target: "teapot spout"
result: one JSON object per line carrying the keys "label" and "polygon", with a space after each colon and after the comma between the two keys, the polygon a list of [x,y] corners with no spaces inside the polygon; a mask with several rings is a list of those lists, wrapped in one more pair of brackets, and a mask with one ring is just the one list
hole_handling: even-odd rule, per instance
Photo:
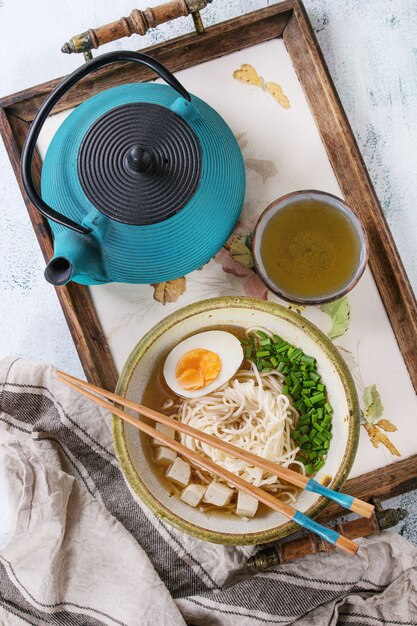
{"label": "teapot spout", "polygon": [[67,258],[63,256],[54,256],[47,265],[44,272],[44,276],[49,283],[56,286],[64,285],[70,281],[74,272],[74,267],[72,262]]}
{"label": "teapot spout", "polygon": [[45,268],[44,276],[48,282],[56,286],[64,285],[71,281],[73,281],[83,284],[101,284],[107,282],[105,275],[99,246],[95,239],[91,233],[85,234],[66,230],[56,234],[54,244],[54,255]]}

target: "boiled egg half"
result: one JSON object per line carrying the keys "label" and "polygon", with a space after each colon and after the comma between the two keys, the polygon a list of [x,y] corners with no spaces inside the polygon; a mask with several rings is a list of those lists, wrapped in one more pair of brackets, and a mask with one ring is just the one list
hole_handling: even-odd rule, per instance
{"label": "boiled egg half", "polygon": [[225,331],[214,330],[196,334],[184,340],[172,349],[164,363],[163,372],[166,383],[177,395],[188,398],[200,397],[217,389],[230,380],[239,368],[243,359],[243,351],[240,341],[232,334]]}

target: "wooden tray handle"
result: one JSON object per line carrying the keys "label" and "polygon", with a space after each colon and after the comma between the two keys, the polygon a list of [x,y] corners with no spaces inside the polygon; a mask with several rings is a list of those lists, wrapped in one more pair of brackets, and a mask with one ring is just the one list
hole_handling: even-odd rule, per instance
{"label": "wooden tray handle", "polygon": [[204,28],[199,11],[207,6],[213,0],[171,0],[171,1],[143,11],[135,9],[126,17],[94,29],[90,29],[73,37],[61,47],[61,51],[68,54],[75,53],[83,53],[87,60],[92,58],[91,51],[102,45],[134,34],[145,35],[150,28],[154,28],[161,24],[183,16],[192,15],[196,29],[199,34],[204,33]]}
{"label": "wooden tray handle", "polygon": [[[272,546],[260,551],[250,558],[246,565],[250,572],[262,571],[271,567],[286,563],[308,555],[320,552],[333,552],[335,548],[316,535],[309,533],[300,537],[279,542]],[[341,536],[350,540],[377,534],[394,526],[407,517],[407,511],[403,509],[383,509],[379,500],[375,499],[375,511],[369,519],[361,518],[337,523],[334,527]]]}

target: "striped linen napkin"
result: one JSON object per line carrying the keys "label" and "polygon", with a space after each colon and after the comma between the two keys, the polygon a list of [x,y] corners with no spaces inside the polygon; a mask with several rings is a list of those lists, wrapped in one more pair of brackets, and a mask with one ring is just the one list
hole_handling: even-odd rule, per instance
{"label": "striped linen napkin", "polygon": [[417,549],[394,532],[363,541],[356,557],[349,557],[340,552],[328,555],[316,555],[231,583],[230,573],[238,571],[255,549],[246,547],[234,548],[212,545],[184,535],[157,519],[132,496],[118,465],[113,448],[109,415],[56,380],[51,366],[30,363],[21,359],[3,359],[0,365],[0,626],[36,625],[89,626],[174,626],[187,624],[216,626],[313,625],[410,626],[417,623]]}

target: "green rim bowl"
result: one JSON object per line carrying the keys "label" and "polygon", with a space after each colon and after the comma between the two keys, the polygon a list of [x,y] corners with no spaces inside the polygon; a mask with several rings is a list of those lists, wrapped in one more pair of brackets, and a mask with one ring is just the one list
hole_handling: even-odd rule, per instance
{"label": "green rim bowl", "polygon": [[[327,387],[330,402],[333,407],[333,437],[325,464],[316,477],[318,481],[325,479],[331,489],[340,489],[348,476],[354,460],[359,438],[360,412],[357,394],[351,374],[335,346],[319,329],[299,314],[272,302],[243,297],[221,297],[195,303],[178,310],[153,327],[139,342],[129,356],[118,381],[116,392],[121,396],[140,403],[147,384],[168,353],[179,341],[204,329],[214,328],[264,326],[283,337],[317,359],[318,368]],[[189,506],[168,492],[150,460],[149,441],[132,426],[113,415],[113,435],[117,457],[125,477],[136,497],[156,515],[185,533],[206,541],[230,545],[248,545],[265,543],[287,536],[299,528],[280,514],[272,510],[245,521],[236,516],[216,512],[205,513]],[[314,518],[324,509],[328,500],[305,490],[300,494],[296,508]]]}

